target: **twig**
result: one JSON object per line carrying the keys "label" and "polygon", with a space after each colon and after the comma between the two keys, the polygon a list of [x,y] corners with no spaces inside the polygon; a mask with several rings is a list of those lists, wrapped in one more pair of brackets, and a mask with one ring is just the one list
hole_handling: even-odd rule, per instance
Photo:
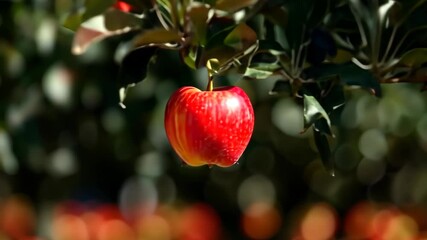
{"label": "twig", "polygon": [[382,59],[381,60],[380,64],[384,64],[387,60],[388,62],[387,57],[388,55],[395,38],[396,33],[399,26],[397,25],[396,24],[393,28],[392,35],[391,33],[390,39],[388,43],[384,54]]}
{"label": "twig", "polygon": [[352,62],[361,68],[366,70],[370,70],[372,69],[372,65],[371,64],[367,65],[366,65],[362,63],[356,58],[353,57],[351,60],[352,60]]}

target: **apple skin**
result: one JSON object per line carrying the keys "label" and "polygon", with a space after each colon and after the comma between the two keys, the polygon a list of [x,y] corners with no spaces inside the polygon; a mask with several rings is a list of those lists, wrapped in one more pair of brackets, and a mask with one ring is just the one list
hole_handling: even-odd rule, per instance
{"label": "apple skin", "polygon": [[249,142],[254,128],[254,113],[252,105],[249,98],[241,88],[234,86],[214,88],[212,91],[202,91],[194,87],[187,86],[179,89],[171,96],[167,104],[165,112],[165,128],[167,136],[172,147],[182,160],[190,166],[215,165],[222,167],[227,167],[231,166],[237,162],[243,153]]}

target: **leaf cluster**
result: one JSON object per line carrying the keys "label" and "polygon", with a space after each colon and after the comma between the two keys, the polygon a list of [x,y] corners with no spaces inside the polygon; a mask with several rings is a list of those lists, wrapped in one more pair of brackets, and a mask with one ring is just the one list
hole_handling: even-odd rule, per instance
{"label": "leaf cluster", "polygon": [[82,55],[92,43],[108,37],[130,33],[132,39],[126,38],[120,46],[121,64],[119,93],[122,105],[128,88],[143,80],[147,74],[147,68],[159,49],[178,51],[183,62],[190,68],[196,69],[208,66],[215,76],[225,75],[231,72],[239,74],[246,79],[259,79],[273,78],[278,79],[270,94],[286,94],[302,100],[304,104],[304,131],[310,128],[314,129],[314,138],[324,164],[333,170],[328,138],[333,137],[332,126],[338,124],[333,116],[338,114],[345,102],[344,88],[361,88],[376,96],[381,97],[381,84],[404,82],[422,83],[424,90],[427,76],[427,0],[326,0],[322,1],[310,0],[120,0],[86,0],[82,6],[78,6],[64,19],[63,26],[76,31],[72,48],[73,53]]}

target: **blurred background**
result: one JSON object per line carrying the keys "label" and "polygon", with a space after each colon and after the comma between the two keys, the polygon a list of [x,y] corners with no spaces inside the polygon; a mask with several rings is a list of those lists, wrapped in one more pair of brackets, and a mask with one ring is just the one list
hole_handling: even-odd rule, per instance
{"label": "blurred background", "polygon": [[254,107],[256,122],[251,142],[239,162],[231,168],[186,167],[171,149],[164,132],[163,117],[166,102],[173,91],[184,85],[206,86],[206,71],[191,71],[182,63],[176,52],[162,51],[145,80],[129,91],[125,110],[119,106],[116,53],[119,37],[113,37],[91,46],[85,54],[78,56],[71,55],[72,32],[60,26],[59,20],[68,9],[64,1],[35,0],[31,1],[0,0],[0,239],[104,240],[159,239],[203,240],[214,239],[427,239],[427,129],[426,94],[419,91],[419,86],[402,84],[383,86],[384,96],[379,99],[361,90],[346,91],[348,101],[341,115],[341,127],[334,129],[336,137],[331,143],[334,149],[335,177],[326,171],[318,156],[310,130],[303,134],[303,108],[289,97],[269,94],[275,81],[242,81],[231,75],[220,79],[219,85],[237,84],[249,94]]}

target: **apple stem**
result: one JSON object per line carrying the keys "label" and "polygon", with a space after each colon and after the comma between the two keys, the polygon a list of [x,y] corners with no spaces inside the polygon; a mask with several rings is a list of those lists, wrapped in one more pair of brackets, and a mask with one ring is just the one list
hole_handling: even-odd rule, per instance
{"label": "apple stem", "polygon": [[219,64],[218,59],[209,59],[206,65],[208,73],[208,80],[207,91],[212,91],[213,89],[213,77],[216,72],[216,70],[218,67],[217,65]]}
{"label": "apple stem", "polygon": [[207,88],[207,91],[212,91],[213,89],[213,77],[211,76],[209,76]]}

